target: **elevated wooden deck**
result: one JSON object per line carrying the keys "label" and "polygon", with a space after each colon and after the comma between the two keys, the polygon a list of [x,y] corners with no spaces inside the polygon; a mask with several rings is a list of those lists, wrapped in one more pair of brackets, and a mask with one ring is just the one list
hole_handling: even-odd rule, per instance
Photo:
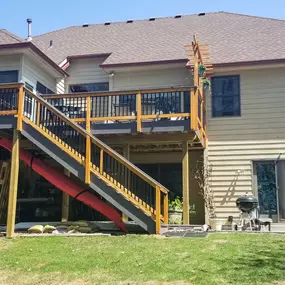
{"label": "elevated wooden deck", "polygon": [[176,88],[144,90],[122,91],[95,92],[91,93],[75,93],[71,94],[49,95],[43,96],[47,101],[71,119],[83,126],[90,124],[91,132],[96,135],[112,135],[142,133],[171,133],[175,132],[186,133],[191,133],[197,136],[203,146],[205,146],[206,139],[205,112],[204,96],[203,92],[202,83],[199,88],[189,86]]}

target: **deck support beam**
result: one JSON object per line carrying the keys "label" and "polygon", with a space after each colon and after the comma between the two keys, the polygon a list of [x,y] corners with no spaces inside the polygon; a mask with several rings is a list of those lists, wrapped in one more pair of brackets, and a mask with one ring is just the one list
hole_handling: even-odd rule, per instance
{"label": "deck support beam", "polygon": [[[129,144],[125,144],[123,148],[123,154],[124,158],[127,158],[125,159],[130,160],[130,146]],[[124,223],[128,221],[128,216],[124,213],[122,213],[122,220]],[[130,184],[128,180],[127,188],[129,191]]]}
{"label": "deck support beam", "polygon": [[[64,192],[62,194],[62,217],[61,221],[64,222],[68,221],[69,217],[70,198],[69,195]],[[66,169],[64,169],[64,174],[69,177],[70,177],[70,171],[69,171]]]}
{"label": "deck support beam", "polygon": [[183,224],[189,224],[190,222],[190,203],[189,198],[190,200],[189,189],[189,154],[188,141],[183,141],[182,144],[182,171],[183,193]]}
{"label": "deck support beam", "polygon": [[20,138],[21,134],[18,130],[14,129],[13,134],[13,143],[11,157],[11,169],[10,180],[9,191],[8,206],[7,221],[6,238],[10,238],[14,237],[15,233],[16,208],[17,202],[18,183],[19,173],[19,165],[20,143]]}

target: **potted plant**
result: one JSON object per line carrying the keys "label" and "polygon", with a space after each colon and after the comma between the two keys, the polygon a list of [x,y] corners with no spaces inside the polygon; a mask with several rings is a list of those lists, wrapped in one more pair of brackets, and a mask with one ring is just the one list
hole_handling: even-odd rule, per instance
{"label": "potted plant", "polygon": [[182,224],[183,210],[183,203],[181,199],[178,196],[174,199],[169,201],[169,223],[172,224]]}
{"label": "potted plant", "polygon": [[198,194],[203,198],[206,210],[206,216],[207,216],[206,220],[213,230],[221,230],[222,226],[225,222],[225,220],[217,218],[215,211],[214,194],[209,182],[211,175],[211,168],[207,165],[204,164],[204,159],[202,156],[202,158],[198,160],[196,164],[196,168],[193,170],[193,174],[196,180],[199,187]]}
{"label": "potted plant", "polygon": [[199,78],[200,77],[204,77],[206,70],[206,66],[202,64],[199,64],[198,69]]}
{"label": "potted plant", "polygon": [[206,89],[210,89],[211,85],[211,81],[210,78],[203,78],[203,85],[204,91]]}

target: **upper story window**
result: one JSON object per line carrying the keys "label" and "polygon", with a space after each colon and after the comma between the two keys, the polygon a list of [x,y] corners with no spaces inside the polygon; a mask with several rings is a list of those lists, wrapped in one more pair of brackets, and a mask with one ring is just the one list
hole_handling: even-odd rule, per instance
{"label": "upper story window", "polygon": [[10,71],[0,71],[0,83],[7,83],[18,82],[18,71],[16,70],[12,70]]}
{"label": "upper story window", "polygon": [[241,112],[240,107],[240,78],[237,74],[236,76],[224,76],[212,77],[211,81],[212,101],[212,116],[215,117],[238,116],[240,116]]}
{"label": "upper story window", "polygon": [[72,93],[77,93],[90,92],[107,91],[109,90],[109,84],[108,82],[104,82],[102,83],[96,83],[78,84],[70,85],[69,88],[69,92]]}
{"label": "upper story window", "polygon": [[56,93],[54,92],[39,82],[37,80],[37,83],[36,90],[38,94],[42,94],[43,95],[48,94],[52,94]]}

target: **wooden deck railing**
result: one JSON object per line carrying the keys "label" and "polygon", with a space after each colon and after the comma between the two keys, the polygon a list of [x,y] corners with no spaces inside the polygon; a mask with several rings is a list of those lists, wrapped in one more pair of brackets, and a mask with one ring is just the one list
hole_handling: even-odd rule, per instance
{"label": "wooden deck railing", "polygon": [[137,132],[142,132],[142,122],[164,120],[189,120],[189,128],[193,130],[199,130],[200,138],[204,143],[206,138],[205,125],[205,107],[202,88],[199,92],[194,92],[195,87],[180,87],[175,88],[144,90],[124,91],[112,91],[85,93],[78,93],[51,95],[44,95],[43,98],[77,123],[84,123],[89,126],[99,123],[136,122]]}
{"label": "wooden deck railing", "polygon": [[13,85],[0,85],[0,116],[14,115],[17,119],[17,129],[22,132],[23,122],[31,126],[85,167],[85,183],[90,185],[90,177],[92,173],[125,197],[129,201],[144,212],[153,218],[156,222],[156,232],[159,233],[161,222],[168,223],[168,190],[163,186],[138,168],[126,159],[95,137],[90,134],[91,110],[90,96],[86,96],[86,117],[83,122],[86,130],[65,115],[41,97],[34,94],[19,84]]}

